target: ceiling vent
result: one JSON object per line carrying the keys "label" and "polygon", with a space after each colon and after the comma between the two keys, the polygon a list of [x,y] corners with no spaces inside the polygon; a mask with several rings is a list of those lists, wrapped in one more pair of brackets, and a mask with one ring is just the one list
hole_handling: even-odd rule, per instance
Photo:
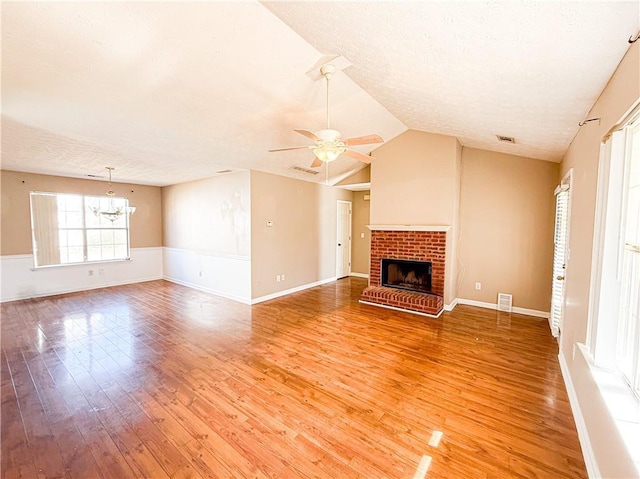
{"label": "ceiling vent", "polygon": [[290,169],[301,172],[306,174],[315,175],[316,175],[320,172],[315,170],[314,170],[298,166],[294,165],[295,166],[291,166]]}
{"label": "ceiling vent", "polygon": [[496,135],[497,139],[501,142],[505,142],[515,144],[515,139],[512,137],[504,136],[500,135]]}

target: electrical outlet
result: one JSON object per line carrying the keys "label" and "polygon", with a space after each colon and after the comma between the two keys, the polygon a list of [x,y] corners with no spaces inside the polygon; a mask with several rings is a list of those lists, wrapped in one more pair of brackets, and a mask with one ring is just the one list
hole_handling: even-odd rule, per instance
{"label": "electrical outlet", "polygon": [[365,238],[365,233],[361,232],[360,237],[360,238],[364,239],[362,238]]}
{"label": "electrical outlet", "polygon": [[92,276],[94,275],[94,271],[92,270],[88,270],[88,276]]}
{"label": "electrical outlet", "polygon": [[481,290],[481,284],[480,282],[476,282],[475,285],[475,289],[477,290]]}
{"label": "electrical outlet", "polygon": [[285,281],[285,274],[282,274],[281,277],[282,281]]}
{"label": "electrical outlet", "polygon": [[104,275],[104,269],[100,269],[99,268],[98,273],[100,276]]}
{"label": "electrical outlet", "polygon": [[276,277],[276,281],[279,282],[281,281],[281,275],[277,275]]}
{"label": "electrical outlet", "polygon": [[202,277],[203,274],[202,271],[199,271],[199,277]]}

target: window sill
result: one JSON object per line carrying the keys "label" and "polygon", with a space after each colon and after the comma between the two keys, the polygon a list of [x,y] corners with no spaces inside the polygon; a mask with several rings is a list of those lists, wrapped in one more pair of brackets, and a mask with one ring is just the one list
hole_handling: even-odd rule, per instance
{"label": "window sill", "polygon": [[627,383],[617,371],[606,369],[595,365],[591,353],[585,345],[578,343],[577,345],[589,366],[590,372],[619,431],[620,435],[637,470],[640,471],[640,435],[640,401],[634,394]]}
{"label": "window sill", "polygon": [[39,266],[30,268],[32,272],[33,271],[40,271],[53,269],[60,268],[65,268],[87,266],[96,266],[117,263],[128,262],[132,261],[131,257],[127,258],[110,260],[87,262],[62,264]]}

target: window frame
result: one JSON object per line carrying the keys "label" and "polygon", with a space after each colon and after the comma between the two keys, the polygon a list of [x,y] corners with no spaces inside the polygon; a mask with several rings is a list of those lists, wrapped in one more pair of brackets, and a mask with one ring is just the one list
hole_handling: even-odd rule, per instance
{"label": "window frame", "polygon": [[[131,261],[130,214],[123,213],[124,227],[109,227],[87,226],[87,216],[95,214],[89,206],[106,201],[116,201],[123,204],[126,208],[130,206],[127,197],[76,193],[56,192],[30,191],[30,218],[32,249],[33,270],[110,263]],[[82,231],[82,251],[83,261],[64,262],[60,261],[55,264],[38,265],[37,246],[35,231],[33,201],[33,196],[74,197],[80,198],[82,205],[81,213],[82,221],[82,226],[74,227],[57,227],[58,236],[60,231]],[[89,252],[88,231],[106,231],[125,231],[126,243],[126,255],[122,257],[93,260],[89,260]],[[100,219],[101,224],[104,219]],[[58,250],[62,249],[58,245]]]}
{"label": "window frame", "polygon": [[621,382],[627,385],[629,395],[635,398],[637,404],[640,398],[640,319],[636,320],[635,345],[633,351],[635,362],[630,378],[621,368],[619,362],[619,352],[622,322],[623,276],[628,197],[631,162],[640,160],[632,157],[632,137],[636,134],[640,140],[640,111],[635,111],[608,136],[603,139],[598,176],[592,264],[591,293],[586,343],[595,366],[611,372],[617,376]]}

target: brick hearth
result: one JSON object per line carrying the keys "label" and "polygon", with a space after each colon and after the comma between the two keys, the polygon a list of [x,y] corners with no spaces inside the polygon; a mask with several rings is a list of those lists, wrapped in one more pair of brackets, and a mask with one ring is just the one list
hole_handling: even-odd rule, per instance
{"label": "brick hearth", "polygon": [[[369,287],[364,290],[361,296],[362,301],[409,310],[432,315],[438,315],[443,309],[446,245],[446,232],[438,231],[405,231],[373,230],[371,240],[371,259],[370,264]],[[434,294],[407,291],[381,286],[381,262],[382,258],[388,258],[417,261],[430,261],[432,265],[432,289]]]}

